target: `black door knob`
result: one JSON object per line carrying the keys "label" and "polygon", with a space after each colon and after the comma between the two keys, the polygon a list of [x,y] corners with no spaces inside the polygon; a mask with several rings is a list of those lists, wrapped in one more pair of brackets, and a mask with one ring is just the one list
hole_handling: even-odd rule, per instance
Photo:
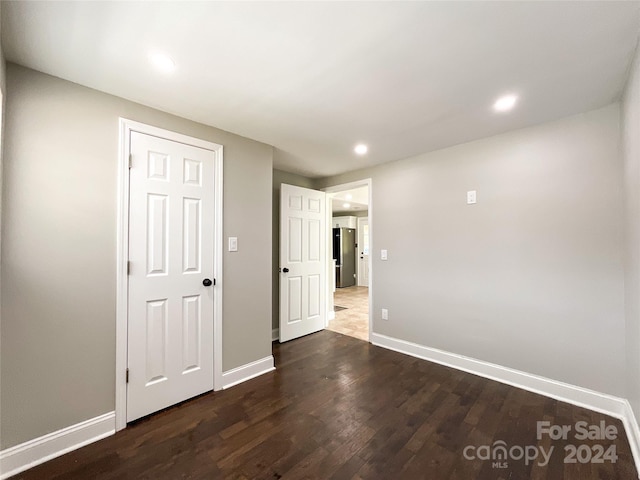
{"label": "black door knob", "polygon": [[288,273],[289,271],[290,270],[286,267],[282,270],[284,273]]}
{"label": "black door knob", "polygon": [[202,282],[204,286],[207,287],[211,286],[213,283],[210,279],[206,278]]}

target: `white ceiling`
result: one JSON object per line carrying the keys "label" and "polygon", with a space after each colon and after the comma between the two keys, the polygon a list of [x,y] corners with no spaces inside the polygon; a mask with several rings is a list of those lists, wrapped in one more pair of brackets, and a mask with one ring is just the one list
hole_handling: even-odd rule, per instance
{"label": "white ceiling", "polygon": [[[327,194],[332,197],[332,213],[341,213],[361,211],[368,211],[369,195],[369,191],[368,186],[365,186]],[[347,202],[350,207],[343,207]]]}
{"label": "white ceiling", "polygon": [[[619,98],[625,82],[629,62],[637,40],[640,17],[640,2],[123,2],[2,2],[2,39],[6,57],[10,61],[276,146],[274,167],[315,177],[325,176],[406,157],[603,106]],[[158,74],[146,61],[151,49],[165,51],[175,60],[178,69],[171,75]],[[507,91],[521,95],[515,112],[499,115],[490,111],[494,99]],[[352,152],[357,141],[369,144],[369,154],[362,158]]]}

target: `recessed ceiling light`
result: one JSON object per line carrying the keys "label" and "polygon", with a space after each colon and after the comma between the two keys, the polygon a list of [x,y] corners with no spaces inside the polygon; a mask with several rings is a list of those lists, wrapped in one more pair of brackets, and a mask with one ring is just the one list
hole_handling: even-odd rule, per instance
{"label": "recessed ceiling light", "polygon": [[167,55],[163,53],[158,52],[154,52],[149,54],[149,61],[155,68],[164,73],[171,73],[175,70],[176,66],[174,61]]}
{"label": "recessed ceiling light", "polygon": [[350,203],[343,203],[343,208],[350,208],[351,204],[350,206]]}
{"label": "recessed ceiling light", "polygon": [[347,194],[345,197],[346,200],[351,200],[353,198],[351,194]]}
{"label": "recessed ceiling light", "polygon": [[359,144],[355,146],[354,150],[356,154],[360,155],[364,155],[367,153],[368,149],[367,145],[363,144]]}
{"label": "recessed ceiling light", "polygon": [[517,101],[517,96],[512,94],[506,95],[501,97],[497,99],[493,106],[494,110],[500,112],[505,112],[511,110],[515,105]]}

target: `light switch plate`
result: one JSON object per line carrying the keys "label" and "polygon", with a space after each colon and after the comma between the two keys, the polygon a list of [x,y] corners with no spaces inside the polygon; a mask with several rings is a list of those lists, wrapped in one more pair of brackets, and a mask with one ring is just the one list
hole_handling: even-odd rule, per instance
{"label": "light switch plate", "polygon": [[386,248],[385,250],[384,248],[382,251],[381,249],[381,260],[386,261],[388,257]]}
{"label": "light switch plate", "polygon": [[238,250],[238,241],[237,237],[229,237],[228,240],[228,248],[229,252],[237,252]]}

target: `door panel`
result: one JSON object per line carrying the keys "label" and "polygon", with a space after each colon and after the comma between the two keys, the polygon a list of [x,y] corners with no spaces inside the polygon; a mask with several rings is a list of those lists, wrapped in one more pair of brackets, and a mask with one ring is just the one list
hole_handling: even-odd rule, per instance
{"label": "door panel", "polygon": [[196,296],[183,297],[183,309],[182,313],[183,331],[183,374],[194,370],[200,368],[201,362],[201,329],[202,325],[200,296]]}
{"label": "door panel", "polygon": [[325,325],[326,307],[326,242],[325,193],[318,191],[282,184],[281,188],[280,249],[280,341],[284,342],[323,329]]}
{"label": "door panel", "polygon": [[202,233],[200,228],[201,218],[200,210],[201,200],[193,198],[183,198],[183,273],[200,273],[200,261],[201,257],[200,244]]}
{"label": "door panel", "polygon": [[289,244],[287,252],[288,263],[297,263],[302,261],[302,218],[289,218],[289,233],[288,238]]}
{"label": "door panel", "polygon": [[145,354],[146,360],[146,385],[156,382],[166,380],[167,340],[167,323],[168,325],[167,298],[154,301],[147,301],[147,310],[146,323],[147,337]]}
{"label": "door panel", "polygon": [[202,284],[204,277],[213,277],[214,227],[214,170],[215,152],[132,131],[130,141],[132,164],[130,172],[129,252],[128,353],[129,382],[127,386],[127,422],[213,389],[213,289]]}
{"label": "door panel", "polygon": [[168,213],[167,204],[168,200],[166,195],[149,194],[147,197],[148,247],[147,252],[147,261],[149,275],[167,274],[167,262],[168,254],[167,250],[168,240]]}
{"label": "door panel", "polygon": [[298,322],[301,320],[302,310],[302,283],[300,277],[288,277],[287,279],[289,300],[288,303],[288,310],[287,323],[290,324]]}

